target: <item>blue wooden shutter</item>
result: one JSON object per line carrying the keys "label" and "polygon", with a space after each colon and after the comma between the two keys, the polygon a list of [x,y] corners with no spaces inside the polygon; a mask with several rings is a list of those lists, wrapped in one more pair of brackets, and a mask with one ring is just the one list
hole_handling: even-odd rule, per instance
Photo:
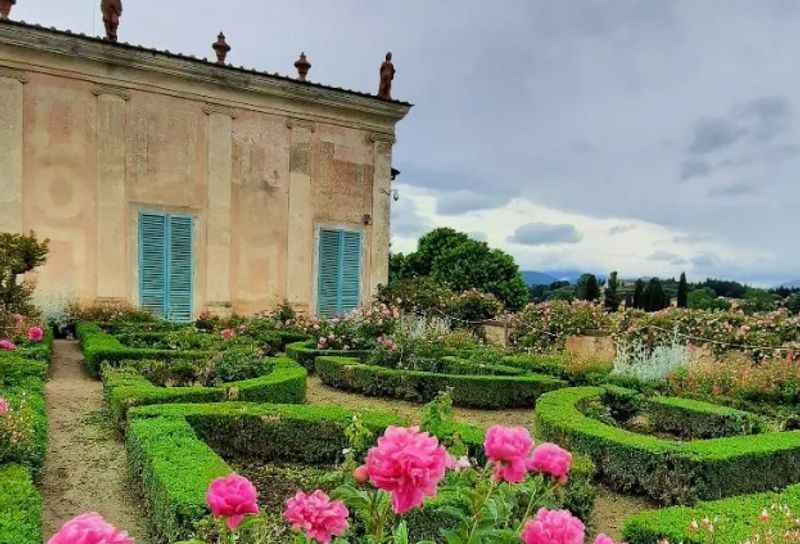
{"label": "blue wooden shutter", "polygon": [[361,269],[361,236],[360,232],[341,231],[340,258],[341,265],[340,269],[338,313],[346,313],[358,307],[360,303]]}
{"label": "blue wooden shutter", "polygon": [[339,254],[340,236],[338,231],[322,229],[319,236],[318,295],[318,312],[320,316],[329,317],[337,314],[339,265]]}
{"label": "blue wooden shutter", "polygon": [[188,322],[192,320],[193,279],[192,236],[192,220],[191,216],[171,215],[168,217],[169,223],[169,252],[168,275],[168,297],[169,319],[178,322]]}
{"label": "blue wooden shutter", "polygon": [[140,217],[139,240],[139,255],[140,267],[139,274],[140,304],[142,308],[160,317],[165,317],[167,312],[166,306],[167,302],[165,297],[167,281],[165,267],[167,258],[166,235],[167,230],[166,217],[161,214],[142,213]]}
{"label": "blue wooden shutter", "polygon": [[357,232],[325,229],[320,229],[319,241],[318,300],[318,312],[321,316],[328,317],[346,313],[358,307],[360,303],[361,273],[361,234]]}

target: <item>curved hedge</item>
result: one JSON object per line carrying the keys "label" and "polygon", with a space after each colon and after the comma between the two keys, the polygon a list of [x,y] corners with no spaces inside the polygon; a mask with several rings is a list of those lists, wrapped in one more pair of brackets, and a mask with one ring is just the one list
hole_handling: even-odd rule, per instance
{"label": "curved hedge", "polygon": [[310,372],[315,372],[315,361],[318,356],[339,356],[357,358],[364,361],[372,353],[368,351],[354,350],[345,351],[343,350],[320,350],[315,348],[313,341],[302,341],[290,343],[286,347],[286,355],[305,367]]}
{"label": "curved hedge", "polygon": [[205,358],[210,354],[205,351],[200,351],[132,348],[124,345],[117,338],[106,332],[97,323],[81,322],[76,325],[76,334],[83,351],[85,365],[90,374],[95,377],[99,377],[100,367],[103,362],[108,362],[112,367],[124,360],[140,360],[147,359],[172,360],[192,360]]}
{"label": "curved hedge", "polygon": [[[433,400],[439,392],[450,389],[454,406],[494,409],[520,407],[531,407],[541,394],[567,386],[563,380],[540,374],[494,375],[447,374],[397,369],[365,364],[356,359],[345,357],[322,356],[316,358],[316,371],[323,383],[339,389],[353,391],[371,396],[387,397],[422,402]],[[458,361],[462,365],[468,365],[468,361]]]}
{"label": "curved hedge", "polygon": [[[536,427],[538,435],[593,458],[602,477],[615,488],[642,493],[662,503],[690,503],[697,499],[713,499],[782,487],[800,481],[800,431],[777,432],[682,442],[640,434],[616,427],[585,415],[580,409],[591,401],[601,400],[607,391],[600,387],[578,387],[561,389],[541,396],[536,405]],[[683,400],[682,405],[692,404],[695,411],[702,411],[719,416],[719,411],[737,411],[694,401]]]}
{"label": "curved hedge", "polygon": [[113,420],[120,427],[124,426],[128,410],[132,407],[155,404],[180,403],[205,403],[232,400],[289,404],[300,404],[305,403],[307,370],[286,357],[272,359],[274,363],[268,374],[250,379],[225,383],[219,386],[207,387],[200,386],[188,387],[160,387],[152,383],[145,377],[138,373],[106,366],[102,370],[104,393]]}
{"label": "curved hedge", "polygon": [[704,541],[701,534],[689,531],[688,526],[694,520],[699,521],[706,517],[713,520],[718,517],[719,521],[715,523],[714,542],[718,544],[738,544],[752,540],[753,534],[764,529],[764,522],[758,519],[763,509],[776,505],[789,507],[792,512],[798,512],[800,508],[800,485],[796,484],[788,487],[780,492],[767,492],[733,497],[712,501],[700,502],[693,507],[673,507],[642,512],[625,520],[623,531],[624,540],[632,544],[651,544],[666,539],[670,542],[699,543]]}
{"label": "curved hedge", "polygon": [[[172,543],[191,536],[193,523],[208,514],[205,495],[209,481],[233,471],[221,457],[253,456],[263,461],[276,460],[309,464],[330,464],[339,461],[348,443],[343,430],[351,423],[353,413],[337,406],[278,405],[226,402],[211,404],[175,404],[138,407],[130,410],[127,443],[129,465],[132,476],[141,483],[148,512],[161,540]],[[569,482],[563,491],[564,505],[587,518],[593,507],[594,493],[590,486],[595,467],[587,457],[575,455]],[[447,507],[435,508],[440,499],[427,502],[426,508],[409,515],[407,520],[415,542],[425,537],[436,536],[443,523],[455,523],[456,514],[447,515]],[[377,436],[389,425],[405,424],[396,414],[378,411],[359,411],[361,422]],[[483,451],[484,429],[456,422],[451,430],[459,432],[472,457],[480,457]]]}

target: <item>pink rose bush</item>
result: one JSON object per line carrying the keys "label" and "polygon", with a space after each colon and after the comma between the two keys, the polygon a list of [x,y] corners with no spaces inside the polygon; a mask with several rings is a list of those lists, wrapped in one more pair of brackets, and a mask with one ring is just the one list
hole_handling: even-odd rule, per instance
{"label": "pink rose bush", "polygon": [[378,488],[390,493],[395,513],[401,514],[421,505],[426,497],[434,497],[437,492],[437,486],[444,476],[448,457],[446,450],[440,446],[438,440],[427,433],[420,432],[418,427],[404,428],[390,426],[378,440],[377,445],[369,450],[366,463],[369,476],[373,484]]}
{"label": "pink rose bush", "polygon": [[38,326],[33,326],[28,329],[27,333],[27,337],[29,341],[37,343],[42,341],[44,336],[44,332],[42,328]]}
{"label": "pink rose bush", "polygon": [[7,339],[3,339],[1,340],[0,341],[0,350],[8,351],[12,351],[16,349],[16,346],[11,340]]}
{"label": "pink rose bush", "polygon": [[229,340],[233,339],[236,335],[236,331],[232,329],[225,329],[221,331],[221,335],[224,340]]}
{"label": "pink rose bush", "polygon": [[583,544],[585,536],[585,525],[566,510],[556,510],[552,511],[541,507],[534,519],[529,520],[525,525],[521,535],[521,540],[526,544]]}
{"label": "pink rose bush", "polygon": [[543,473],[553,477],[559,484],[563,485],[567,482],[572,460],[572,455],[567,451],[552,443],[543,443],[535,449],[532,456],[527,462],[527,467],[529,471]]}
{"label": "pink rose bush", "polygon": [[242,476],[234,474],[224,477],[215,479],[209,487],[207,494],[207,501],[214,517],[223,518],[228,528],[232,530],[238,527],[246,515],[259,513],[259,508],[257,502],[257,491],[251,482]]}
{"label": "pink rose bush", "polygon": [[5,415],[9,413],[10,409],[10,404],[8,400],[2,397],[0,397],[0,415]]}
{"label": "pink rose bush", "polygon": [[505,481],[511,483],[519,483],[524,480],[528,472],[527,462],[534,444],[529,432],[523,427],[513,427],[493,426],[487,431],[484,444],[486,456],[495,466],[495,478],[499,481]]}
{"label": "pink rose bush", "polygon": [[349,512],[342,501],[332,501],[322,490],[315,490],[310,496],[299,490],[295,496],[287,501],[287,506],[284,516],[294,530],[302,530],[308,539],[315,540],[322,544],[328,544],[334,536],[341,536],[346,532],[349,526],[348,520]]}
{"label": "pink rose bush", "polygon": [[48,544],[134,544],[134,540],[128,536],[127,532],[117,530],[114,526],[106,522],[100,514],[93,512],[83,514],[64,524],[56,534],[48,540]]}

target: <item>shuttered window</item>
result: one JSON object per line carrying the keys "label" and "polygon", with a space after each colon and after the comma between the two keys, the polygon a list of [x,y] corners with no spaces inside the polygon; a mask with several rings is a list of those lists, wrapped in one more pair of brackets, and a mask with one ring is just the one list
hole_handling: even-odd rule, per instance
{"label": "shuttered window", "polygon": [[325,317],[344,314],[358,307],[360,302],[361,274],[361,249],[362,241],[361,232],[327,229],[321,229],[319,235],[319,246],[318,257],[319,261],[318,280],[318,314]]}
{"label": "shuttered window", "polygon": [[140,306],[163,318],[178,322],[189,322],[192,318],[193,283],[193,265],[192,250],[193,222],[191,216],[150,212],[142,212],[139,219],[139,266]]}

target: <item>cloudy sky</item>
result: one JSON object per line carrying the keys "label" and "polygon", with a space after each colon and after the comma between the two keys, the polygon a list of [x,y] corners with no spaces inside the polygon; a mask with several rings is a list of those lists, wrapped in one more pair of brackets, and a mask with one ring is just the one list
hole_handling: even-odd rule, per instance
{"label": "cloudy sky", "polygon": [[[617,268],[623,276],[688,274],[691,280],[717,275],[767,286],[800,279],[798,232],[800,225],[800,70],[800,2],[757,0],[676,1],[410,0],[400,1],[209,0],[127,0],[120,34],[123,41],[211,57],[210,42],[224,29],[234,49],[228,60],[251,67],[290,74],[299,51],[305,49],[313,65],[309,77],[315,81],[373,92],[377,89],[377,70],[385,51],[392,50],[397,71],[394,94],[417,105],[399,127],[394,163],[402,172],[397,185],[401,197],[393,209],[393,249],[412,251],[417,238],[432,226],[451,225],[512,253],[524,270],[578,269],[603,273]],[[99,35],[102,28],[96,0],[19,0],[13,18]]]}

